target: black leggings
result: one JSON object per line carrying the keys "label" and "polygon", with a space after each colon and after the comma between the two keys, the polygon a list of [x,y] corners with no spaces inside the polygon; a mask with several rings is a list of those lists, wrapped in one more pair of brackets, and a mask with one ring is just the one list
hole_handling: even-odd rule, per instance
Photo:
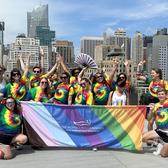
{"label": "black leggings", "polygon": [[15,136],[3,135],[0,134],[0,143],[4,144],[9,145],[11,144],[12,140],[14,137]]}

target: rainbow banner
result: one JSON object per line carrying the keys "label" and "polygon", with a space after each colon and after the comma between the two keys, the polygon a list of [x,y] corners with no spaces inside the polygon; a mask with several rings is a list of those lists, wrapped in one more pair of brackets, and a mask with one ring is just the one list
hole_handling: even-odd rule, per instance
{"label": "rainbow banner", "polygon": [[146,111],[146,106],[127,106],[123,107],[101,106],[96,106],[70,105],[59,105],[42,103],[26,102],[21,102],[23,109],[23,116],[25,120],[25,126],[28,137],[31,144],[35,146],[48,147],[63,147],[86,148],[94,147],[103,148],[113,148],[117,149],[138,150],[142,150],[142,134],[144,126],[144,122]]}

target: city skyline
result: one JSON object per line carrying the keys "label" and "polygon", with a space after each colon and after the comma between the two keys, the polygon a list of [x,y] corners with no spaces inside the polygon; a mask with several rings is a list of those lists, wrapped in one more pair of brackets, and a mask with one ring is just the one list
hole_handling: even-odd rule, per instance
{"label": "city skyline", "polygon": [[164,27],[168,28],[168,2],[165,0],[136,0],[138,1],[130,0],[125,1],[119,0],[108,0],[104,1],[100,0],[95,1],[91,0],[79,1],[81,0],[70,0],[72,1],[64,0],[37,0],[39,1],[31,0],[24,2],[20,0],[0,0],[1,4],[0,9],[0,20],[5,22],[5,27],[4,40],[5,44],[12,43],[15,39],[18,33],[25,33],[27,36],[27,12],[31,11],[36,7],[40,5],[48,4],[49,8],[49,25],[51,29],[56,31],[56,38],[59,40],[68,40],[73,42],[75,47],[80,47],[80,38],[83,36],[102,36],[105,31],[111,35],[117,28],[124,28],[126,31],[128,36],[132,37],[137,30],[146,35],[152,35],[156,33],[156,30]]}

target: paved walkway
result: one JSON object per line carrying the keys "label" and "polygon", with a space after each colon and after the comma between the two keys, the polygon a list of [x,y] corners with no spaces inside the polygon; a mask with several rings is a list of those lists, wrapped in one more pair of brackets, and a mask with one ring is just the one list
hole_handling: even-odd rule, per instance
{"label": "paved walkway", "polygon": [[29,146],[25,146],[23,151],[17,151],[17,155],[14,159],[5,161],[6,160],[0,160],[0,168],[77,168],[75,167],[82,168],[164,168],[168,167],[168,158],[162,158],[159,156],[154,156],[152,153],[153,150],[147,147],[146,147],[144,151],[140,153],[133,153],[128,151],[106,150],[100,150],[96,151],[90,150],[69,150],[61,149],[63,150],[58,149],[44,150],[34,150]]}

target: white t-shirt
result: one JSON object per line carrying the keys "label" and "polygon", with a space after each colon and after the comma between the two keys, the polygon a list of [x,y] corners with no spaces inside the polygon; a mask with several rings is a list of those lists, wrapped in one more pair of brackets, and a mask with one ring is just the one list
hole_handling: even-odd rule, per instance
{"label": "white t-shirt", "polygon": [[4,78],[0,84],[0,91],[2,88],[3,90],[6,84],[6,80],[5,82]]}
{"label": "white t-shirt", "polygon": [[118,94],[114,91],[113,95],[112,96],[112,105],[117,106],[121,106],[126,105],[127,97],[125,93],[123,91],[123,94],[121,96],[117,95]]}

